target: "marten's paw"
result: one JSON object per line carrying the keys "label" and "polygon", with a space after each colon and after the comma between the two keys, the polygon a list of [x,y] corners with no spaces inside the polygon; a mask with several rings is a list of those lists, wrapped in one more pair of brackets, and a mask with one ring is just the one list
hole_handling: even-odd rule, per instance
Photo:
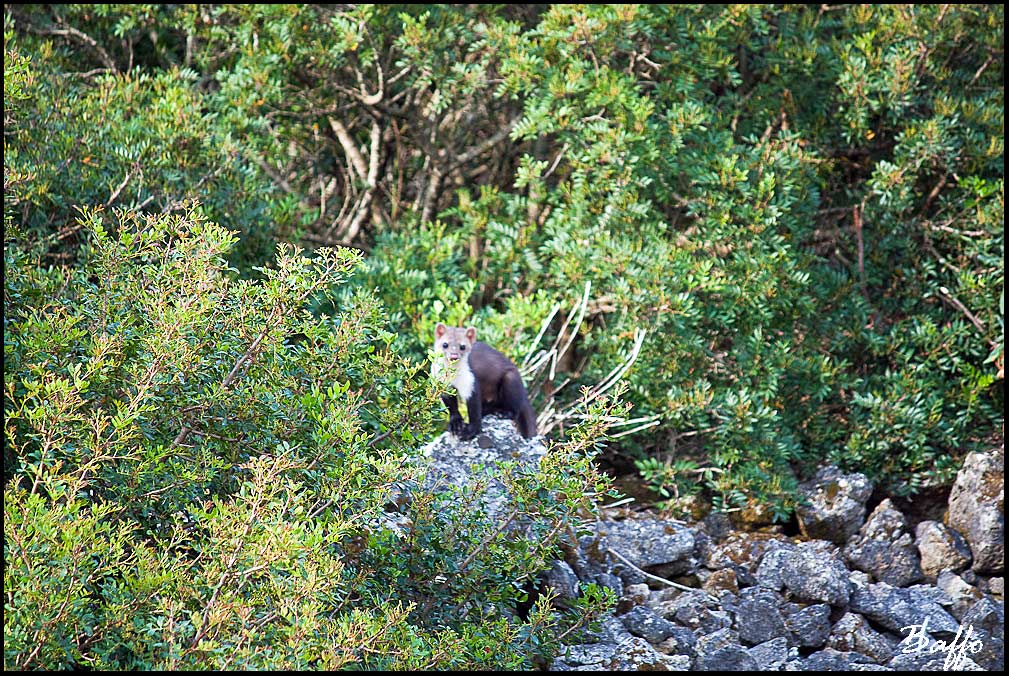
{"label": "marten's paw", "polygon": [[461,416],[451,416],[449,422],[449,431],[454,435],[461,438],[465,432],[467,426]]}
{"label": "marten's paw", "polygon": [[474,430],[473,425],[465,425],[463,430],[458,436],[461,441],[469,441],[475,438],[479,432],[479,430]]}

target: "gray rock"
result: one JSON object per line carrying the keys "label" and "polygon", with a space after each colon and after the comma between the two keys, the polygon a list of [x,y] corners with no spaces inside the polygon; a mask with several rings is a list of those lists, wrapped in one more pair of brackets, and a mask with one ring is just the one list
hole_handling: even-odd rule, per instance
{"label": "gray rock", "polygon": [[800,543],[790,555],[785,557],[782,569],[782,580],[785,586],[798,600],[813,603],[824,602],[834,606],[842,607],[848,603],[851,587],[848,577],[848,572],[843,563],[820,542],[812,541]]}
{"label": "gray rock", "polygon": [[621,521],[602,521],[597,527],[597,534],[604,537],[598,547],[614,549],[638,568],[644,568],[661,565],[682,564],[684,572],[690,568],[694,546],[694,536],[690,529],[673,522],[654,519],[630,519]]}
{"label": "gray rock", "polygon": [[984,630],[1000,638],[1004,635],[1004,605],[995,602],[989,598],[985,597],[976,602],[963,616],[962,624]]}
{"label": "gray rock", "polygon": [[658,600],[649,603],[660,616],[694,630],[700,630],[706,633],[710,633],[731,626],[732,621],[728,612],[720,608],[717,601],[713,601],[707,593],[700,590],[683,592],[671,600]]}
{"label": "gray rock", "polygon": [[752,587],[741,591],[740,600],[736,614],[736,626],[739,633],[740,640],[747,645],[754,645],[787,635],[786,627],[780,611],[781,599],[775,592],[757,587]]}
{"label": "gray rock", "polygon": [[759,669],[758,662],[741,646],[736,645],[722,648],[710,654],[697,658],[697,671],[753,671]]}
{"label": "gray rock", "polygon": [[950,612],[958,621],[962,619],[967,610],[982,598],[982,592],[965,581],[959,575],[945,569],[938,576],[936,583],[937,588],[945,593],[950,600]]}
{"label": "gray rock", "polygon": [[736,630],[729,628],[724,628],[710,633],[704,633],[697,638],[694,650],[699,658],[708,655],[712,654],[725,647],[739,646],[740,642],[740,636]]}
{"label": "gray rock", "polygon": [[860,528],[866,512],[866,503],[873,491],[869,480],[862,474],[844,474],[838,467],[830,466],[820,469],[810,481],[799,485],[800,494],[806,499],[796,511],[800,527],[804,535],[810,539],[823,538],[842,545]]}
{"label": "gray rock", "polygon": [[876,583],[856,590],[851,594],[849,606],[850,610],[864,615],[889,630],[901,636],[905,636],[911,631],[910,627],[924,625],[928,634],[941,637],[952,637],[959,626],[956,620],[933,599],[915,590],[897,588],[885,583]]}
{"label": "gray rock", "polygon": [[672,634],[655,647],[656,649],[666,654],[675,655],[684,655],[692,657],[695,653],[695,648],[697,639],[694,633],[688,629],[674,624]]}
{"label": "gray rock", "polygon": [[624,590],[624,584],[620,577],[609,573],[600,573],[594,577],[589,579],[594,579],[596,583],[603,587],[613,590],[617,597],[622,597]]}
{"label": "gray rock", "polygon": [[1004,577],[991,577],[988,582],[988,592],[994,596],[1003,597],[1004,595]]}
{"label": "gray rock", "polygon": [[890,660],[895,653],[896,643],[870,627],[868,623],[862,616],[849,612],[844,615],[835,623],[825,645],[839,651],[849,652],[853,651],[869,656],[878,663],[883,664]]}
{"label": "gray rock", "polygon": [[561,607],[569,607],[572,602],[578,598],[580,594],[579,579],[570,565],[563,561],[557,559],[543,577],[544,587],[557,593],[555,602]]}
{"label": "gray rock", "polygon": [[795,551],[795,545],[789,542],[777,541],[770,541],[760,560],[755,573],[756,585],[776,591],[780,591],[784,586],[782,574],[786,559]]}
{"label": "gray rock", "polygon": [[753,657],[757,664],[760,671],[777,671],[782,669],[784,665],[793,655],[790,651],[787,639],[783,637],[778,637],[752,647],[748,649],[748,653]]}
{"label": "gray rock", "polygon": [[626,613],[634,607],[646,604],[650,597],[650,590],[647,584],[641,583],[626,586],[623,593],[620,597],[616,609],[616,614]]}
{"label": "gray rock", "polygon": [[1004,671],[1004,640],[1000,634],[996,636],[984,630],[974,630],[971,626],[967,626],[957,643],[964,654],[977,664],[986,670],[998,672]]}
{"label": "gray rock", "polygon": [[894,508],[890,500],[886,498],[877,506],[856,536],[852,537],[843,550],[845,558],[852,567],[870,574],[877,580],[898,586],[906,586],[923,578],[918,551],[906,527],[904,516]]}
{"label": "gray rock", "polygon": [[966,542],[958,532],[937,521],[921,521],[916,528],[916,543],[920,556],[921,571],[927,576],[933,578],[945,570],[957,572],[969,566],[972,561],[971,552]]}
{"label": "gray rock", "polygon": [[[546,451],[542,436],[525,440],[516,431],[511,421],[493,416],[484,419],[482,434],[475,440],[463,442],[446,431],[422,449],[423,454],[428,457],[430,463],[424,485],[430,487],[444,483],[468,490],[473,484],[474,473],[484,476],[487,470],[480,468],[496,468],[501,462],[514,461],[523,467],[536,467]],[[501,481],[493,478],[476,501],[490,518],[504,515],[508,508],[510,497]]]}
{"label": "gray rock", "polygon": [[985,670],[968,657],[964,656],[960,658],[948,658],[947,653],[922,651],[923,652],[897,653],[886,665],[896,671],[983,671]]}
{"label": "gray rock", "polygon": [[891,668],[886,666],[873,663],[856,663],[851,665],[851,671],[884,671],[886,672],[895,671]]}
{"label": "gray rock", "polygon": [[650,644],[659,644],[674,634],[677,626],[656,614],[652,609],[645,606],[637,606],[620,618],[627,631],[633,635],[646,639]]}
{"label": "gray rock", "polygon": [[785,625],[791,635],[792,645],[808,648],[818,648],[824,646],[831,631],[830,615],[831,611],[830,606],[823,604],[814,604],[801,609],[796,612],[789,614],[785,617]]}
{"label": "gray rock", "polygon": [[671,656],[659,652],[644,639],[635,637],[631,641],[620,644],[614,660],[611,664],[605,666],[608,671],[685,671],[690,669],[690,659],[683,656]]}
{"label": "gray rock", "polygon": [[853,666],[860,663],[864,664],[871,662],[870,658],[857,652],[843,652],[829,648],[811,654],[802,661],[800,670],[809,671],[848,671],[853,670]]}
{"label": "gray rock", "polygon": [[551,671],[569,670],[581,666],[597,666],[601,669],[612,662],[616,654],[617,646],[613,644],[600,644],[582,644],[564,647],[559,655],[551,665]]}
{"label": "gray rock", "polygon": [[1001,573],[1004,569],[1004,448],[988,453],[972,453],[967,456],[951,490],[946,520],[947,524],[964,535],[973,555],[973,571],[980,573]]}

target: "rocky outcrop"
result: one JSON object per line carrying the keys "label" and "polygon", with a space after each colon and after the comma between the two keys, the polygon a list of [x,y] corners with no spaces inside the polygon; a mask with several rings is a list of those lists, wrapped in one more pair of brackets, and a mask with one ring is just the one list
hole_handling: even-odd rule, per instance
{"label": "rocky outcrop", "polygon": [[[801,510],[802,538],[791,538],[775,532],[750,533],[733,530],[729,520],[714,514],[694,525],[626,512],[603,518],[541,576],[541,587],[554,590],[558,607],[569,607],[587,582],[610,588],[619,599],[613,613],[586,642],[566,647],[550,665],[550,670],[660,671],[809,670],[886,671],[921,670],[1002,670],[1004,666],[1004,626],[1003,577],[985,575],[1003,568],[995,537],[1001,538],[1001,486],[995,492],[992,482],[996,472],[990,457],[970,456],[959,476],[945,524],[928,520],[917,525],[914,539],[903,514],[887,499],[864,518],[871,487],[864,476],[824,467],[804,488],[808,504]],[[537,440],[526,442],[515,434],[509,422],[485,419],[485,436],[467,445],[445,437],[428,448],[432,461],[431,480],[466,484],[473,466],[508,459],[536,463],[546,450]],[[488,510],[499,510],[509,497],[492,484],[483,499]]]}
{"label": "rocky outcrop", "polygon": [[[824,481],[838,483],[839,493],[823,492],[823,500],[833,500],[836,518],[827,518],[827,508],[820,509],[821,534],[848,539],[790,538],[775,533],[745,533],[726,529],[723,521],[713,518],[692,526],[650,518],[599,523],[594,538],[583,539],[577,559],[595,560],[597,578],[607,572],[621,580],[625,593],[618,606],[623,628],[634,638],[647,642],[659,653],[678,658],[677,667],[693,670],[837,670],[862,671],[945,670],[1000,670],[1004,665],[1004,617],[1001,576],[987,579],[966,569],[971,555],[963,537],[939,522],[921,522],[913,538],[905,517],[888,499],[878,504],[864,524],[857,516],[870,488],[859,479],[833,470],[818,473],[820,491]],[[640,568],[654,572],[671,564],[682,580],[697,580],[699,588],[688,588],[641,574]],[[559,657],[551,667],[556,670],[591,668]],[[600,551],[621,554],[600,560]],[[595,639],[606,642],[604,631]]]}

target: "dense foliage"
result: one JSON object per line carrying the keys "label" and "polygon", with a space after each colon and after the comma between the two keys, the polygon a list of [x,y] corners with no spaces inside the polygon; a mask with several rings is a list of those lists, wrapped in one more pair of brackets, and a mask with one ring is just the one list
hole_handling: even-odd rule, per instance
{"label": "dense foliage", "polygon": [[[761,503],[783,518],[795,504],[795,481],[824,460],[866,473],[893,495],[948,484],[965,452],[1002,443],[1004,389],[1004,8],[1000,5],[11,5],[5,10],[5,644],[5,664],[66,665],[222,666],[224,645],[245,665],[504,666],[522,663],[550,630],[536,622],[476,621],[464,611],[442,618],[435,609],[507,607],[516,581],[534,570],[543,552],[499,558],[494,574],[472,563],[456,586],[427,584],[467,556],[445,532],[479,533],[420,499],[411,518],[432,528],[401,552],[393,529],[375,527],[355,559],[346,547],[382,514],[391,485],[414,480],[401,463],[442,420],[421,366],[435,321],[475,324],[483,337],[520,361],[555,342],[569,348],[530,382],[537,411],[570,402],[637,355],[624,377],[634,416],[656,422],[608,444],[608,458],[637,469],[664,495],[701,492],[722,509]],[[583,449],[588,432],[567,422],[552,433]],[[141,594],[181,575],[195,583],[159,595]],[[571,469],[595,485],[583,457],[570,450]],[[562,501],[545,518],[565,520],[576,505]],[[410,606],[433,589],[455,600]],[[556,466],[542,482],[555,488],[566,473]],[[580,321],[565,321],[587,291]],[[353,655],[326,652],[340,644],[360,647]],[[144,654],[107,647],[146,645]]]}

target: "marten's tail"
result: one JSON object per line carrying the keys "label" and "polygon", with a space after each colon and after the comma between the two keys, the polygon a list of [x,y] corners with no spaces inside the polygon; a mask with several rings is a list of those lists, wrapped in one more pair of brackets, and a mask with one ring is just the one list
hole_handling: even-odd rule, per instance
{"label": "marten's tail", "polygon": [[524,438],[528,439],[537,435],[537,428],[535,415],[533,410],[527,401],[525,407],[520,411],[516,422],[520,433]]}
{"label": "marten's tail", "polygon": [[524,438],[528,439],[537,436],[536,418],[520,375],[515,371],[506,374],[502,381],[505,406],[514,412],[514,416],[519,432]]}

